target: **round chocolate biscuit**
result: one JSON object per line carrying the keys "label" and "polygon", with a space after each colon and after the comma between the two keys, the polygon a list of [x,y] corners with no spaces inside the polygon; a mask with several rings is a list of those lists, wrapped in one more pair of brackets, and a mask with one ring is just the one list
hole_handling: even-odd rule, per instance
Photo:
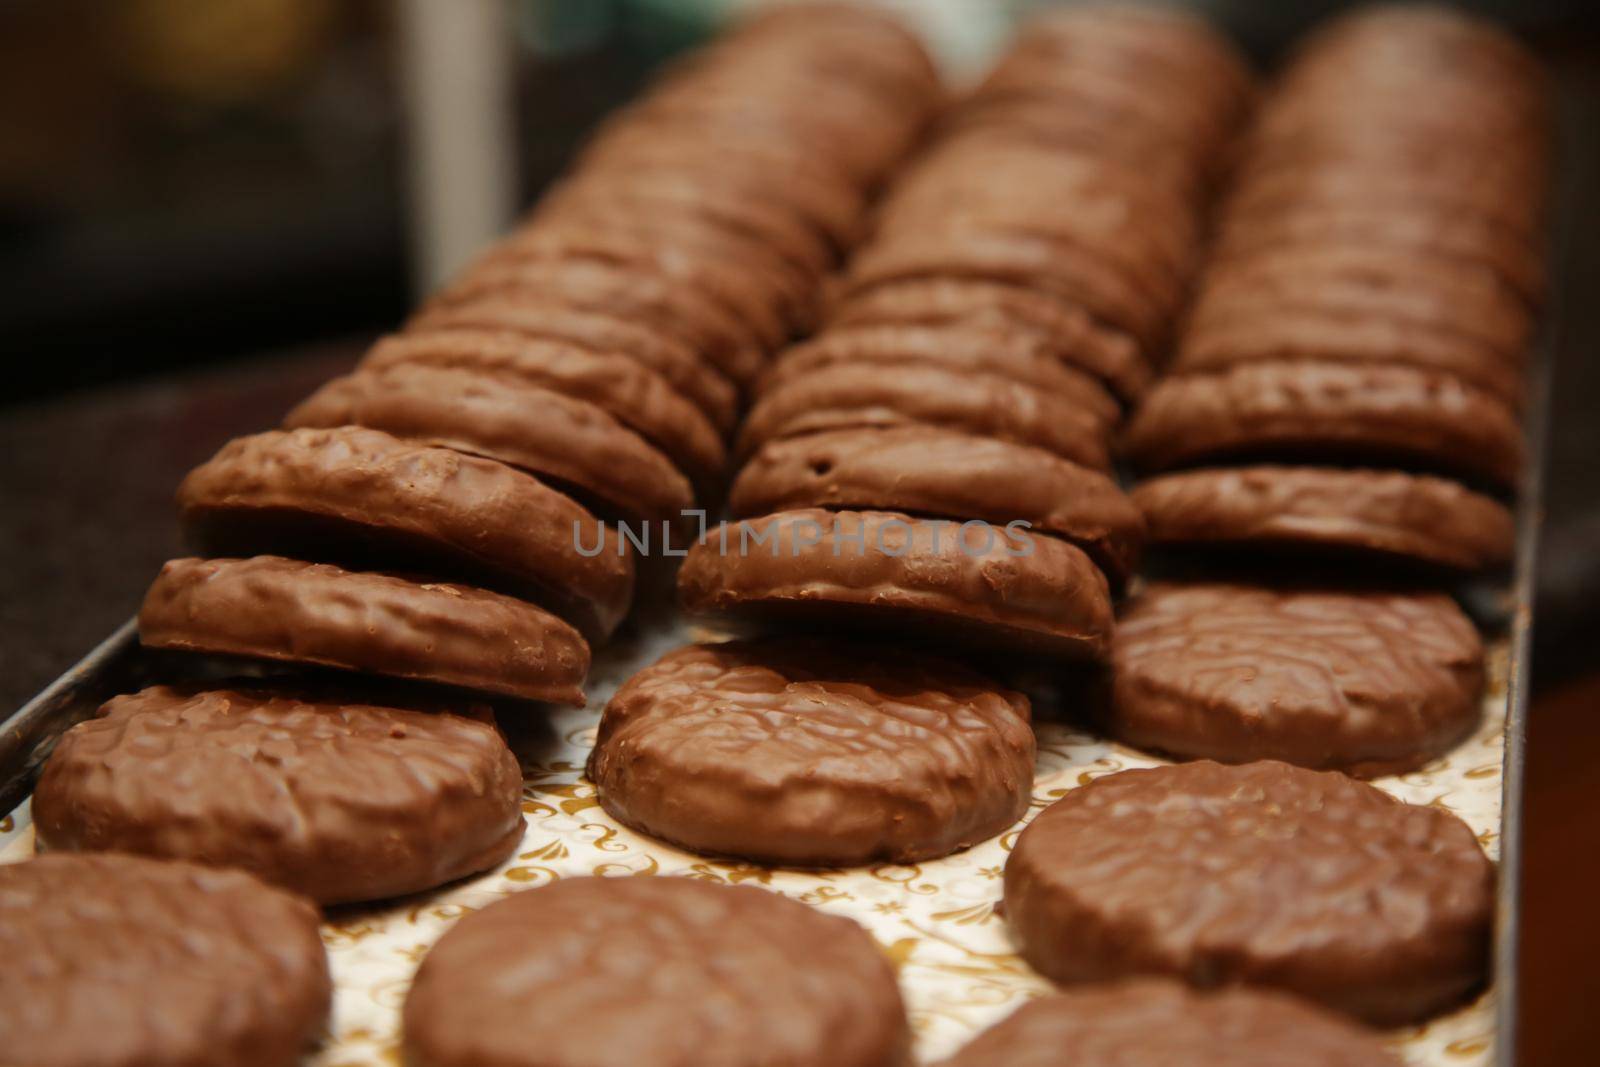
{"label": "round chocolate biscuit", "polygon": [[830,322],[841,326],[897,324],[931,326],[966,324],[1010,332],[1025,331],[1044,340],[1059,360],[1097,375],[1125,401],[1137,397],[1147,388],[1151,374],[1135,342],[1127,334],[1108,329],[1076,306],[1028,288],[978,279],[928,278],[888,283],[852,293],[831,312]]}
{"label": "round chocolate biscuit", "polygon": [[1004,912],[1024,956],[1037,970],[1061,984],[1098,982],[1145,974],[1178,977],[1197,987],[1244,984],[1284,989],[1380,1026],[1416,1022],[1458,1004],[1482,986],[1487,974],[1495,872],[1469,827],[1442,808],[1406,804],[1345,775],[1266,761],[1237,766],[1200,762],[1107,775],[1073,790],[1038,816],[1020,835],[1005,867]]}
{"label": "round chocolate biscuit", "polygon": [[866,364],[834,363],[779,384],[762,395],[747,416],[736,445],[739,454],[746,457],[768,442],[833,429],[926,425],[1038,447],[1094,469],[1106,470],[1110,467],[1105,423],[1089,410],[1030,385],[997,375],[975,371],[957,371],[933,365],[908,364],[896,367],[892,374]]}
{"label": "round chocolate biscuit", "polygon": [[1308,360],[1362,364],[1398,364],[1455,376],[1520,409],[1528,386],[1523,366],[1472,338],[1428,325],[1319,305],[1314,301],[1297,303],[1270,298],[1254,299],[1238,315],[1200,318],[1191,318],[1171,368],[1176,372],[1216,370],[1245,363]]}
{"label": "round chocolate biscuit", "polygon": [[925,426],[830,431],[770,442],[755,453],[740,472],[730,492],[728,506],[733,517],[748,517],[797,508],[883,508],[926,516],[986,521],[1000,526],[1020,520],[1034,530],[1055,535],[1082,547],[1114,581],[1127,580],[1136,565],[1143,537],[1143,523],[1137,508],[1109,476],[1037,448]]}
{"label": "round chocolate biscuit", "polygon": [[1124,607],[1113,638],[1114,698],[1104,723],[1111,735],[1133,745],[1186,758],[1208,758],[1230,763],[1274,758],[1314,769],[1337,769],[1363,778],[1417,769],[1463,739],[1478,724],[1485,676],[1484,649],[1474,626],[1452,599],[1440,593],[1349,592],[1202,583],[1150,585]]}
{"label": "round chocolate biscuit", "polygon": [[[910,1060],[910,1034],[894,971],[869,934],[855,923],[752,886],[726,886],[683,877],[621,878],[580,877],[513,894],[459,921],[433,946],[417,971],[402,1012],[404,1061],[418,1067],[637,1067],[641,1064],[700,1064],[719,1067],[901,1067]],[[573,1025],[591,1014],[603,1004],[618,1025]]]}
{"label": "round chocolate biscuit", "polygon": [[645,324],[603,313],[548,303],[490,298],[475,302],[426,308],[407,322],[406,329],[424,331],[460,329],[503,332],[563,342],[598,351],[626,355],[661,375],[668,384],[696,404],[722,433],[728,433],[738,421],[738,394],[735,386],[680,341]]}
{"label": "round chocolate biscuit", "polygon": [[783,638],[764,641],[688,646],[669,654],[624,682],[603,713],[587,771],[607,812],[624,824],[692,851],[795,866],[850,866],[875,862],[910,863],[943,856],[999,834],[1018,820],[1029,806],[1035,747],[1027,698],[946,661],[870,645]]}
{"label": "round chocolate biscuit", "polygon": [[705,356],[716,368],[739,385],[747,384],[761,368],[765,357],[756,339],[729,313],[710,298],[690,288],[641,271],[594,261],[537,262],[482,268],[461,277],[433,297],[425,309],[477,302],[488,298],[551,301],[579,309],[612,314],[660,328]]}
{"label": "round chocolate biscuit", "polygon": [[124,855],[48,855],[0,866],[0,957],[0,1053],[8,1063],[52,1067],[294,1067],[319,1036],[329,1013],[332,986],[315,907],[303,898],[266,885],[246,873]]}
{"label": "round chocolate biscuit", "polygon": [[1056,656],[1101,658],[1107,652],[1111,625],[1110,594],[1105,576],[1079,548],[1054,538],[985,523],[924,519],[894,512],[803,509],[720,525],[689,551],[678,575],[679,600],[687,611],[756,619],[870,623],[879,634],[893,626],[972,646]]}
{"label": "round chocolate biscuit", "polygon": [[980,372],[1018,381],[1086,410],[1108,427],[1120,419],[1121,407],[1109,391],[1093,376],[1057,358],[1048,347],[1023,334],[951,324],[932,327],[894,325],[831,328],[813,339],[788,349],[764,373],[758,383],[758,395],[813,374],[819,369],[840,364],[869,367],[888,377],[899,373],[899,368],[935,366],[958,372]]}
{"label": "round chocolate biscuit", "polygon": [[709,250],[703,245],[689,245],[680,240],[669,243],[661,234],[645,235],[616,220],[608,224],[567,224],[560,217],[546,217],[501,239],[477,260],[480,268],[489,264],[507,268],[526,262],[560,262],[596,260],[648,271],[707,294],[754,331],[764,348],[774,349],[788,339],[789,326],[782,309],[784,296],[776,275],[761,272],[759,261],[736,261],[727,248]]}
{"label": "round chocolate biscuit", "polygon": [[1199,995],[1179,984],[1158,980],[1142,980],[1066,992],[1033,1000],[975,1038],[939,1067],[1177,1067],[1281,1067],[1401,1067],[1372,1030],[1289,996],[1271,991],[1234,989]]}
{"label": "round chocolate biscuit", "polygon": [[437,366],[405,364],[363,371],[329,381],[286,415],[286,427],[368,426],[395,435],[501,461],[552,482],[607,518],[653,521],[675,520],[695,503],[695,489],[667,456],[598,406],[505,374]]}
{"label": "round chocolate biscuit", "polygon": [[1128,456],[1146,469],[1161,469],[1232,456],[1312,457],[1401,463],[1460,472],[1504,487],[1517,483],[1523,459],[1523,437],[1514,413],[1503,401],[1452,376],[1406,366],[1340,364],[1324,361],[1274,361],[1243,364],[1215,372],[1175,374],[1159,382],[1148,394],[1130,422],[1124,440]]}
{"label": "round chocolate biscuit", "polygon": [[1238,468],[1212,468],[1162,475],[1143,481],[1131,491],[1132,501],[1144,515],[1150,541],[1156,544],[1254,546],[1320,550],[1414,560],[1438,566],[1471,571],[1503,566],[1511,560],[1515,533],[1513,517],[1505,504],[1446,479],[1393,471],[1262,465]]}
{"label": "round chocolate biscuit", "polygon": [[513,377],[598,406],[663,452],[697,484],[715,483],[721,476],[728,457],[717,431],[704,415],[660,376],[625,356],[590,351],[580,347],[490,331],[442,330],[392,335],[375,343],[360,365],[365,370],[417,364],[487,371]]}
{"label": "round chocolate biscuit", "polygon": [[493,867],[510,855],[522,837],[521,776],[517,761],[493,725],[451,713],[311,700],[265,691],[186,691],[157,686],[114,699],[62,736],[46,764],[33,797],[33,817],[41,845],[57,851],[115,851],[240,868],[324,904],[385,899],[426,890]]}
{"label": "round chocolate biscuit", "polygon": [[337,428],[276,431],[235,439],[184,479],[177,497],[183,521],[193,541],[212,557],[264,553],[327,561],[354,560],[446,574],[542,603],[597,641],[608,637],[628,612],[633,592],[633,564],[613,533],[573,500],[504,464],[447,449],[409,444],[378,430],[345,425]]}
{"label": "round chocolate biscuit", "polygon": [[660,172],[586,170],[554,186],[541,198],[532,218],[573,213],[621,211],[653,214],[671,212],[702,218],[765,243],[801,270],[819,276],[836,266],[837,255],[823,234],[783,203],[750,196],[744,188],[699,180],[694,175]]}
{"label": "round chocolate biscuit", "polygon": [[145,646],[329,667],[461,687],[527,699],[583,705],[582,684],[589,666],[589,649],[579,633],[557,617],[529,603],[480,589],[264,556],[245,559],[180,559],[167,562],[147,593],[139,614],[140,639]]}
{"label": "round chocolate biscuit", "polygon": [[1097,318],[1136,337],[1147,347],[1156,343],[1170,311],[1160,301],[1108,268],[1098,257],[1067,244],[1017,232],[957,232],[871,244],[859,251],[852,261],[846,291],[851,292],[892,281],[941,276],[983,279],[1033,288],[1079,304]]}

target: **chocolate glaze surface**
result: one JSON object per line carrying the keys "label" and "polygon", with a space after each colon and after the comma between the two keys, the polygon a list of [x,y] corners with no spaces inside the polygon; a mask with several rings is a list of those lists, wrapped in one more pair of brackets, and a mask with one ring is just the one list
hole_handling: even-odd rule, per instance
{"label": "chocolate glaze surface", "polygon": [[982,371],[958,371],[931,364],[899,365],[891,373],[868,364],[834,363],[779,384],[763,394],[748,414],[737,441],[739,454],[746,457],[768,441],[827,430],[872,426],[928,425],[1040,447],[1078,463],[1102,470],[1110,469],[1105,422],[1087,409],[1026,383]]}
{"label": "chocolate glaze surface", "polygon": [[964,668],[894,647],[788,638],[689,646],[671,653],[626,681],[606,707],[587,770],[608,813],[627,825],[695,851],[801,866],[837,866],[932,859],[992,837],[1014,823],[1027,809],[1033,777],[1034,744],[1026,698]]}
{"label": "chocolate glaze surface", "polygon": [[560,304],[488,298],[477,302],[423,309],[407,323],[407,330],[463,329],[501,331],[580,345],[598,351],[626,355],[660,374],[671,386],[695,403],[723,433],[731,429],[737,421],[738,399],[736,387],[679,340],[646,324],[599,312],[567,307]]}
{"label": "chocolate glaze surface", "polygon": [[521,776],[517,761],[493,725],[446,712],[433,713],[365,704],[326,703],[260,690],[185,691],[155,687],[109,701],[94,718],[69,729],[54,749],[33,796],[33,814],[40,842],[51,850],[128,852],[244,869],[323,904],[383,899],[428,889],[496,865],[510,853],[522,837]]}
{"label": "chocolate glaze surface", "polygon": [[1114,701],[1104,726],[1120,741],[1182,757],[1204,757],[1232,763],[1268,758],[1367,777],[1413,770],[1460,742],[1478,723],[1485,672],[1483,647],[1474,625],[1447,595],[1272,588],[1218,583],[1150,585],[1124,607],[1113,639]]}
{"label": "chocolate glaze surface", "polygon": [[1232,455],[1287,451],[1337,459],[1354,458],[1413,463],[1459,471],[1508,487],[1518,480],[1523,457],[1522,433],[1512,409],[1494,396],[1449,375],[1401,365],[1358,365],[1313,361],[1247,363],[1211,373],[1183,373],[1164,379],[1150,391],[1127,428],[1126,452],[1144,468],[1159,469]]}
{"label": "chocolate glaze surface", "polygon": [[356,423],[393,434],[497,460],[552,480],[605,516],[650,520],[675,519],[681,510],[694,506],[695,492],[689,481],[663,453],[594,404],[500,373],[428,365],[400,365],[362,371],[329,381],[289,413],[284,424],[291,427],[333,427]]}
{"label": "chocolate glaze surface", "polygon": [[924,636],[1017,652],[1098,659],[1107,653],[1111,624],[1110,596],[1106,577],[1080,549],[1051,537],[998,527],[962,529],[961,523],[914,518],[898,512],[800,509],[720,526],[690,550],[678,576],[679,601],[687,611],[757,619],[870,622],[880,636]]}
{"label": "chocolate glaze surface", "polygon": [[[608,636],[627,613],[633,593],[633,558],[618,549],[616,535],[570,498],[501,463],[435,447],[420,447],[376,430],[347,426],[330,429],[304,429],[236,438],[185,478],[177,493],[180,512],[190,535],[210,556],[278,552],[305,559],[333,541],[353,540],[358,561],[364,547],[377,551],[384,562],[461,576],[542,602],[599,641]],[[593,556],[578,551],[578,546],[601,546]]]}
{"label": "chocolate glaze surface", "polygon": [[1132,502],[1142,511],[1152,543],[1298,546],[1376,554],[1466,570],[1478,570],[1508,564],[1514,545],[1514,522],[1509,509],[1498,501],[1446,479],[1393,471],[1262,465],[1237,468],[1215,468],[1170,474],[1145,480],[1131,490]]}
{"label": "chocolate glaze surface", "polygon": [[321,1032],[331,1001],[331,983],[314,905],[300,897],[266,885],[246,873],[124,855],[50,855],[0,866],[0,1006],[0,1045],[6,1062],[53,1067],[292,1067]]}
{"label": "chocolate glaze surface", "polygon": [[1108,427],[1120,419],[1120,406],[1110,392],[1095,377],[1059,359],[1048,346],[1026,335],[995,329],[947,324],[936,327],[896,325],[833,327],[815,338],[786,350],[760,379],[759,389],[763,392],[814,373],[819,368],[841,364],[873,366],[880,374],[893,375],[906,366],[936,366],[958,371],[975,371],[1007,378],[1039,389],[1090,412]]}
{"label": "chocolate glaze surface", "polygon": [[167,562],[147,593],[139,615],[140,640],[153,647],[318,665],[477,689],[525,699],[583,705],[582,684],[589,666],[589,649],[577,630],[534,605],[480,589],[443,582],[416,581],[381,573],[347,571],[335,566],[263,556],[246,559],[180,559]]}
{"label": "chocolate glaze surface", "polygon": [[622,355],[594,352],[578,346],[530,338],[507,332],[464,330],[439,330],[393,335],[376,343],[362,362],[363,368],[379,368],[409,363],[477,369],[505,374],[598,406],[665,453],[690,478],[700,483],[719,479],[727,456],[717,431],[704,414],[652,370]]}
{"label": "chocolate glaze surface", "polygon": [[981,519],[1000,526],[1019,519],[1080,546],[1116,581],[1127,579],[1136,565],[1143,536],[1143,519],[1130,500],[1107,475],[1038,448],[926,426],[830,431],[767,443],[742,468],[729,493],[729,512],[738,518],[803,507],[882,508],[960,520]]}
{"label": "chocolate glaze surface", "polygon": [[[568,879],[507,897],[453,925],[424,958],[405,1004],[403,1018],[405,1062],[421,1067],[636,1067],[903,1067],[909,1063],[910,1035],[894,972],[869,935],[859,926],[756,887],[719,885],[678,877],[586,878]],[[582,1025],[602,1003],[619,1024]]]}
{"label": "chocolate glaze surface", "polygon": [[1399,1067],[1399,1062],[1372,1031],[1285,994],[1237,989],[1199,995],[1174,982],[1144,980],[1057,994],[1030,1002],[967,1044],[941,1067],[1285,1067]]}
{"label": "chocolate glaze surface", "polygon": [[1059,984],[1096,982],[1142,974],[1176,976],[1199,988],[1246,983],[1288,990],[1380,1026],[1416,1022],[1453,1006],[1480,988],[1486,978],[1494,891],[1494,869],[1465,823],[1439,808],[1408,805],[1338,772],[1314,772],[1271,760],[1235,766],[1201,762],[1111,774],[1070,792],[1023,830],[1006,864],[1004,902],[1006,918],[1027,961]]}
{"label": "chocolate glaze surface", "polygon": [[1058,359],[1097,375],[1125,401],[1138,396],[1149,384],[1150,371],[1132,338],[1102,325],[1077,306],[1025,287],[978,279],[926,278],[883,284],[853,293],[833,311],[832,322],[842,325],[899,324],[936,326],[948,323],[969,323],[984,328],[1026,332],[1047,340]]}

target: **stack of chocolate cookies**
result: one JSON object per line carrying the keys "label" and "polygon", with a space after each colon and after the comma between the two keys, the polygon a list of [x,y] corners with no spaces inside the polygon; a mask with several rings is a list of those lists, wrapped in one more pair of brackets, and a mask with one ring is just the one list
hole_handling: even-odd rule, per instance
{"label": "stack of chocolate cookies", "polygon": [[[1462,740],[1477,723],[1485,669],[1479,635],[1450,597],[1417,586],[1505,565],[1513,547],[1513,522],[1501,495],[1513,490],[1524,458],[1520,414],[1540,286],[1540,242],[1548,152],[1546,108],[1538,64],[1498,28],[1442,9],[1396,8],[1357,12],[1317,32],[1283,73],[1246,139],[1211,254],[1169,373],[1146,397],[1126,431],[1127,455],[1153,476],[1133,490],[1155,544],[1250,572],[1251,582],[1155,584],[1130,604],[1118,629],[1112,733],[1131,743],[1175,755],[1237,761],[1269,757],[1366,776],[1414,770]],[[1279,581],[1256,585],[1269,557]]]}
{"label": "stack of chocolate cookies", "polygon": [[1125,405],[1143,389],[1196,255],[1206,194],[1250,91],[1250,75],[1211,30],[1182,16],[1098,8],[1045,19],[1028,29],[981,87],[947,117],[936,143],[891,187],[839,285],[820,334],[782,353],[754,383],[754,402],[736,440],[744,464],[728,495],[732,517],[688,552],[677,581],[687,611],[766,626],[852,629],[853,641],[773,639],[681,649],[632,678],[607,706],[589,768],[605,809],[627,825],[696,851],[788,864],[837,865],[931,859],[1000,833],[1027,810],[1034,754],[1027,699],[978,674],[884,640],[1076,663],[1104,661],[1111,640],[1112,594],[1135,568],[1142,536],[1140,516],[1109,475],[1111,437]]}
{"label": "stack of chocolate cookies", "polygon": [[885,15],[847,6],[824,14],[788,8],[756,16],[707,48],[675,63],[643,98],[602,128],[573,170],[519,228],[444,289],[400,333],[378,340],[355,373],[330,383],[289,413],[284,429],[235,439],[186,478],[177,495],[187,535],[203,556],[169,562],[149,590],[139,616],[141,642],[255,679],[226,686],[156,687],[114,700],[62,738],[40,779],[33,807],[40,845],[53,850],[118,850],[239,867],[326,904],[411,894],[498,865],[515,847],[523,831],[519,766],[492,718],[491,700],[582,703],[592,644],[608,640],[631,609],[636,562],[616,523],[663,523],[721,494],[727,434],[768,354],[813,324],[822,280],[862,232],[867,198],[921,135],[942,91],[919,41]]}

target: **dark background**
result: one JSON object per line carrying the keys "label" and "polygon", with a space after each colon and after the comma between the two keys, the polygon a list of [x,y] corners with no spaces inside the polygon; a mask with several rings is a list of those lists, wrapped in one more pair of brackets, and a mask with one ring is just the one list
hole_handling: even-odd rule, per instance
{"label": "dark background", "polygon": [[[16,708],[132,613],[148,580],[179,543],[170,498],[179,477],[231,436],[267,427],[320,381],[351,364],[368,338],[398,321],[411,301],[402,86],[394,7],[379,0],[0,0],[0,513],[0,710]],[[1600,842],[1600,656],[1593,650],[1600,598],[1600,365],[1600,145],[1600,4],[1480,4],[1515,26],[1550,60],[1562,98],[1563,205],[1555,236],[1558,292],[1547,351],[1554,383],[1545,455],[1546,513],[1540,548],[1526,819],[1522,1062],[1532,1065],[1593,1063],[1600,921],[1593,902]],[[699,5],[598,0],[548,0],[515,5],[518,182],[524,203],[533,198],[596,119],[631,94],[656,63],[704,32]],[[1261,60],[1339,3],[1223,2],[1205,5]]]}

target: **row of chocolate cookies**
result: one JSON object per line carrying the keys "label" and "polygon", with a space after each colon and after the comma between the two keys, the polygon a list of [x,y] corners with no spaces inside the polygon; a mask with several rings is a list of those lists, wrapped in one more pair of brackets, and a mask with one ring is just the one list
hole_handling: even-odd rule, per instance
{"label": "row of chocolate cookies", "polygon": [[1468,736],[1478,721],[1485,672],[1482,644],[1469,619],[1442,593],[1393,592],[1506,565],[1514,542],[1511,512],[1494,494],[1513,489],[1524,455],[1519,419],[1537,303],[1546,157],[1544,99],[1536,63],[1501,31],[1462,14],[1406,7],[1357,12],[1317,32],[1284,71],[1245,143],[1217,237],[1168,375],[1150,391],[1127,430],[1127,452],[1143,469],[1164,471],[1133,490],[1154,543],[1200,563],[1224,562],[1258,576],[1271,556],[1293,584],[1157,584],[1128,607],[1119,630],[1112,733],[1131,743],[1181,756],[1237,761],[1266,757],[1368,777],[1415,770]]}
{"label": "row of chocolate cookies", "polygon": [[[1154,477],[1133,490],[1155,545],[1191,549],[1177,569],[1194,572],[1222,561],[1193,549],[1234,547],[1227,571],[1251,571],[1251,581],[1174,581],[1145,585],[1121,612],[1114,644],[1112,698],[1101,719],[1110,734],[1141,748],[1195,762],[1110,775],[1069,792],[1021,833],[1005,869],[1005,916],[1027,960],[1063,984],[1163,975],[1200,987],[1243,984],[1288,991],[1377,1026],[1419,1022],[1464,1002],[1487,978],[1495,871],[1470,829],[1445,809],[1408,805],[1354,778],[1414,770],[1451,748],[1477,725],[1486,669],[1476,628],[1448,595],[1414,590],[1418,571],[1472,572],[1506,562],[1512,521],[1496,498],[1424,471],[1446,469],[1498,490],[1512,486],[1521,458],[1516,413],[1537,284],[1537,216],[1543,165],[1536,69],[1500,32],[1443,9],[1381,8],[1345,17],[1315,35],[1281,76],[1245,143],[1216,242],[1169,374],[1146,395],[1126,434],[1129,454],[1146,469],[1228,463]],[[1018,1016],[1007,1032],[1041,1034],[1070,1024],[1084,1009],[1069,1001]],[[1375,460],[1392,470],[1333,466]],[[1489,194],[1459,179],[1482,176]]]}
{"label": "row of chocolate cookies", "polygon": [[[931,65],[913,38],[876,13],[830,6],[823,22],[786,11],[759,17],[670,70],[647,99],[610,124],[530,222],[438,297],[400,335],[380,341],[356,374],[331,384],[289,415],[287,429],[235,440],[185,480],[178,497],[188,535],[213,558],[173,561],[150,589],[139,622],[147,646],[292,666],[291,675],[210,687],[157,687],[113,700],[56,745],[32,801],[39,846],[56,854],[0,870],[0,944],[12,965],[0,979],[0,1046],[30,1064],[146,1063],[278,1067],[296,1062],[325,1025],[332,990],[313,905],[385,898],[427,889],[499,864],[523,835],[521,769],[493,721],[490,699],[582,702],[591,641],[606,640],[629,611],[635,571],[610,520],[668,518],[719,491],[724,444],[747,382],[770,350],[811,321],[817,284],[855,235],[866,195],[918,133],[939,92]],[[781,942],[769,925],[744,924],[729,936]]]}
{"label": "row of chocolate cookies", "polygon": [[[1176,308],[1178,283],[1196,251],[1204,189],[1248,92],[1248,74],[1206,27],[1179,16],[1096,8],[1042,20],[1026,29],[983,87],[946,117],[935,145],[889,190],[816,338],[786,350],[756,382],[754,403],[737,439],[744,465],[728,493],[731,521],[706,533],[679,570],[679,599],[687,611],[756,625],[850,630],[850,639],[778,638],[682,648],[632,678],[607,705],[588,771],[608,812],[629,826],[692,850],[774,863],[821,866],[929,860],[999,834],[1028,809],[1035,751],[1027,699],[964,667],[882,641],[951,645],[970,653],[1082,663],[1104,660],[1110,645],[1113,594],[1137,564],[1141,518],[1109,476],[1109,442],[1122,410],[1150,375],[1148,353]],[[1173,144],[1165,110],[1199,102],[1208,134]],[[1142,182],[1132,161],[1166,148],[1186,177]],[[1098,301],[1105,292],[1139,294],[1120,306]]]}
{"label": "row of chocolate cookies", "polygon": [[[188,476],[177,495],[187,534],[206,557],[171,561],[150,588],[139,617],[141,641],[207,671],[251,676],[225,685],[159,686],[115,699],[59,740],[32,799],[38,846],[53,852],[137,852],[153,860],[63,855],[7,878],[17,901],[85,880],[123,878],[190,908],[192,895],[238,891],[248,876],[188,866],[234,867],[323,905],[413,894],[496,866],[514,851],[523,833],[521,769],[492,717],[523,700],[582,704],[591,643],[608,639],[630,610],[636,567],[613,521],[666,518],[720,493],[726,434],[766,353],[809,324],[820,281],[857,233],[867,196],[919,133],[940,91],[931,64],[912,35],[872,11],[830,8],[822,22],[786,10],[759,16],[668,71],[646,98],[607,126],[529,222],[462,275],[397,335],[378,341],[356,373],[328,385],[290,413],[284,429],[237,439]],[[172,1035],[145,1035],[132,1015],[82,1027],[82,1046],[63,1046],[53,1016],[0,1012],[0,1044],[30,1062],[289,1064],[327,1014],[327,970],[320,949],[300,955],[305,925],[315,948],[315,910],[299,900],[280,923],[274,896],[261,896],[262,938],[284,938],[282,975],[251,992],[251,1011],[225,1012],[196,995],[204,1020],[175,1016]],[[258,938],[216,939],[238,975],[184,968],[182,932],[136,900],[99,909],[105,930],[84,918],[87,939],[132,927],[97,971],[59,929],[7,943],[33,974],[64,960],[63,1005],[162,1006],[197,981],[238,996],[255,973]],[[142,967],[148,1002],[107,993]],[[220,901],[216,922],[232,922],[241,907]]]}

